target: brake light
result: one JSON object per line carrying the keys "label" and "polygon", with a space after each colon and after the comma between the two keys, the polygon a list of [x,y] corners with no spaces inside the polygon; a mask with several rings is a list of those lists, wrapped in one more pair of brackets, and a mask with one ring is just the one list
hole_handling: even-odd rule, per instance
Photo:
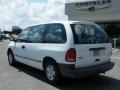
{"label": "brake light", "polygon": [[75,62],[76,58],[76,50],[73,48],[70,49],[66,52],[65,59],[67,62]]}

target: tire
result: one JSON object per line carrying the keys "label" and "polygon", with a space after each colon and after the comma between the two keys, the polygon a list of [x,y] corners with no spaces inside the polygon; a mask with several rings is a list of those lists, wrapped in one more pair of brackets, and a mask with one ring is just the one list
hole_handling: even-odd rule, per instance
{"label": "tire", "polygon": [[0,38],[0,42],[2,39],[3,38]]}
{"label": "tire", "polygon": [[14,66],[15,66],[16,62],[13,54],[12,51],[9,51],[8,54],[8,59],[9,65]]}
{"label": "tire", "polygon": [[48,82],[52,84],[58,84],[58,81],[60,81],[60,76],[61,78],[60,74],[59,69],[56,63],[51,61],[48,61],[45,65],[45,74]]}

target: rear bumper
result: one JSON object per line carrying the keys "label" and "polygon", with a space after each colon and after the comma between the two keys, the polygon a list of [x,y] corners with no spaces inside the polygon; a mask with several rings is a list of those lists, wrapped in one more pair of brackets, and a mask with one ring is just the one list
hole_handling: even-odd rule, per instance
{"label": "rear bumper", "polygon": [[109,62],[107,63],[106,63],[99,65],[88,67],[75,69],[75,65],[74,64],[70,65],[63,64],[59,64],[60,71],[62,76],[66,77],[75,78],[84,77],[93,75],[106,72],[107,71],[113,68],[114,64],[113,62]]}

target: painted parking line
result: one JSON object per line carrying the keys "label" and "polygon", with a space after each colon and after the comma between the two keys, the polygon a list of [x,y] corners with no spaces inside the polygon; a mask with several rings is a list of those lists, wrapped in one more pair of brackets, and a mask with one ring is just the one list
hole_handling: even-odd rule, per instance
{"label": "painted parking line", "polygon": [[120,49],[116,49],[111,52],[116,52],[120,50]]}
{"label": "painted parking line", "polygon": [[110,58],[116,59],[120,59],[120,55],[119,57],[112,57]]}

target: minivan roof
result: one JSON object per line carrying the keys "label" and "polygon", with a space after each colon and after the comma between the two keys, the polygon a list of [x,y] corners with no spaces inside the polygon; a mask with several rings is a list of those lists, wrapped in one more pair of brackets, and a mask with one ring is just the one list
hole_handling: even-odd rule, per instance
{"label": "minivan roof", "polygon": [[41,24],[45,24],[58,23],[64,23],[62,24],[67,23],[71,24],[76,23],[84,23],[89,24],[90,22],[90,24],[94,22],[92,22],[80,21],[52,21],[50,22],[39,23]]}
{"label": "minivan roof", "polygon": [[49,22],[45,22],[37,24],[27,27],[27,28],[36,26],[44,24],[52,24],[56,23],[67,24],[79,24],[77,23],[84,24],[95,24],[92,22],[80,21],[53,21]]}

